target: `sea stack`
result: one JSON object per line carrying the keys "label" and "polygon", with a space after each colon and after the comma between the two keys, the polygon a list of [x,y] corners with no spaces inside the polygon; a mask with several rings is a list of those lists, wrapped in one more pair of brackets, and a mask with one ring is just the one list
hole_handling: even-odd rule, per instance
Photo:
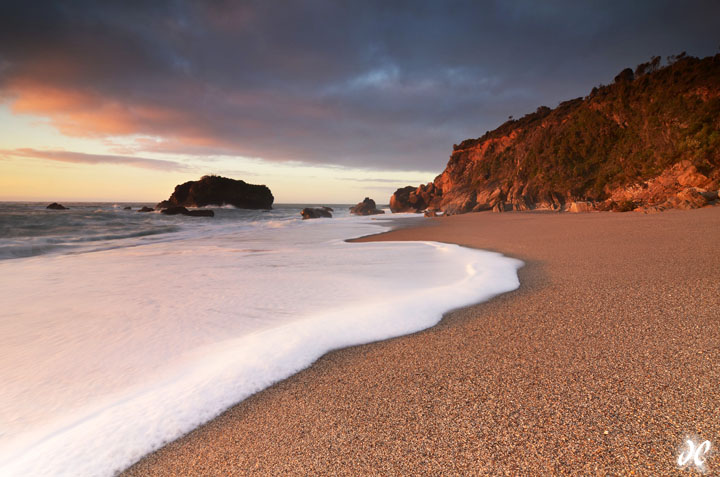
{"label": "sea stack", "polygon": [[210,175],[202,177],[199,181],[190,181],[177,186],[170,198],[157,204],[156,209],[165,209],[171,207],[202,207],[210,205],[218,206],[231,205],[237,208],[250,209],[272,209],[274,198],[268,186],[249,184],[241,180],[236,180],[218,176]]}
{"label": "sea stack", "polygon": [[377,209],[376,204],[374,200],[366,197],[363,201],[350,208],[351,215],[352,214],[365,216],[366,215],[371,215],[384,214],[384,210]]}

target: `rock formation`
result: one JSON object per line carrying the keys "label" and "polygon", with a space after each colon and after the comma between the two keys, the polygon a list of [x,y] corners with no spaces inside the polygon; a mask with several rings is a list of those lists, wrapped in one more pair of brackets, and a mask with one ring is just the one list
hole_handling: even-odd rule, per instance
{"label": "rock formation", "polygon": [[50,204],[46,207],[46,209],[55,210],[68,210],[68,208],[58,203],[55,202]]}
{"label": "rock formation", "polygon": [[610,198],[597,205],[600,210],[617,210],[621,211],[634,210],[645,212],[656,212],[671,209],[689,209],[702,207],[717,202],[718,196],[718,182],[717,171],[713,180],[698,171],[697,167],[689,161],[685,160],[673,165],[654,178],[624,187],[617,188],[610,193]]}
{"label": "rock formation", "polygon": [[310,219],[321,218],[323,217],[328,218],[332,218],[333,209],[329,207],[321,207],[319,208],[304,208],[301,212],[303,220]]}
{"label": "rock formation", "polygon": [[155,209],[163,209],[174,206],[195,207],[203,207],[209,205],[221,206],[226,205],[231,205],[238,208],[253,209],[271,209],[274,198],[269,188],[264,185],[257,185],[249,184],[241,180],[237,180],[216,176],[204,176],[198,181],[190,181],[177,186],[168,200],[160,202]]}
{"label": "rock formation", "polygon": [[145,213],[148,212],[154,212],[155,209],[145,206],[143,206],[143,207],[137,210],[137,212]]}
{"label": "rock formation", "polygon": [[366,197],[363,201],[350,208],[351,214],[366,216],[367,215],[371,215],[384,214],[384,210],[377,209],[376,204],[374,200]]}
{"label": "rock formation", "polygon": [[420,212],[428,207],[430,197],[427,192],[427,188],[434,188],[433,182],[426,186],[422,185],[418,187],[409,186],[397,189],[390,200],[390,208],[393,213],[404,212]]}
{"label": "rock formation", "polygon": [[567,209],[568,212],[576,213],[589,212],[595,210],[594,204],[590,202],[582,201],[576,201],[570,203]]}
{"label": "rock formation", "polygon": [[181,215],[199,217],[214,217],[214,212],[211,210],[188,210],[187,208],[180,206],[176,206],[174,207],[170,207],[162,210],[161,213],[167,215]]}
{"label": "rock formation", "polygon": [[518,120],[510,120],[479,138],[466,140],[454,147],[446,169],[429,184],[398,189],[389,201],[392,212],[417,212],[428,209],[454,213],[488,210],[499,212],[538,209],[575,212],[601,210],[652,212],[672,208],[694,208],[717,202],[717,192],[720,187],[720,54],[702,59],[679,55],[667,66],[659,68],[659,57],[635,70],[624,69],[611,85],[596,88],[586,97],[562,102],[554,109],[542,107]]}

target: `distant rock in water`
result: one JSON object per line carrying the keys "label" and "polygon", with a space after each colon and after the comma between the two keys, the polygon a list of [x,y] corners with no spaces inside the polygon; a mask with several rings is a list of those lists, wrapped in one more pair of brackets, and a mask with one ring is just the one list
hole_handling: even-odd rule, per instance
{"label": "distant rock in water", "polygon": [[155,209],[145,206],[141,207],[143,208],[138,209],[137,213],[138,212],[144,213],[149,212],[154,212]]}
{"label": "distant rock in water", "polygon": [[374,200],[366,197],[363,201],[354,206],[349,209],[352,214],[365,216],[370,215],[384,214],[384,210],[377,209],[376,204]]}
{"label": "distant rock in water", "polygon": [[68,210],[68,208],[58,203],[55,202],[50,204],[46,207],[46,209],[57,210]]}
{"label": "distant rock in water", "polygon": [[168,200],[160,202],[155,209],[161,209],[178,206],[191,207],[202,207],[210,205],[220,206],[231,205],[238,208],[251,209],[272,209],[274,198],[269,188],[264,185],[257,185],[249,184],[241,180],[236,180],[218,176],[204,176],[198,181],[190,181],[177,186]]}
{"label": "distant rock in water", "polygon": [[310,219],[321,218],[323,217],[328,218],[332,218],[333,209],[329,207],[321,207],[319,208],[304,208],[301,212],[303,220]]}
{"label": "distant rock in water", "polygon": [[180,206],[176,206],[174,207],[170,207],[162,210],[161,213],[167,215],[180,215],[200,217],[214,217],[214,212],[211,210],[188,210],[187,208]]}
{"label": "distant rock in water", "polygon": [[445,170],[429,184],[399,188],[389,200],[392,212],[443,211],[450,214],[492,210],[497,212],[539,209],[582,213],[595,210],[656,212],[667,209],[697,208],[718,203],[717,195],[720,188],[720,54],[700,59],[680,54],[671,58],[663,68],[659,56],[633,70],[625,69],[616,76],[613,84],[596,87],[586,96],[562,102],[554,109],[543,106],[519,119],[512,119],[478,138],[466,140],[454,146]]}
{"label": "distant rock in water", "polygon": [[132,210],[132,207],[128,206],[127,206],[122,209],[124,210]]}

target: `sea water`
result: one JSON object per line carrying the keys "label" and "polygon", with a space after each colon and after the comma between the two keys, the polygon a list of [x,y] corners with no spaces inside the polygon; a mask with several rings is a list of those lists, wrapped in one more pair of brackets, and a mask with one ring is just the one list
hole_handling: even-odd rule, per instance
{"label": "sea water", "polygon": [[517,288],[519,261],[494,253],[431,242],[348,243],[344,240],[390,229],[389,216],[357,217],[336,206],[335,218],[300,221],[299,206],[277,206],[271,212],[215,208],[215,218],[172,216],[123,210],[124,204],[69,204],[70,211],[45,210],[44,204],[0,204],[0,475],[113,475],[155,449],[197,427],[248,396],[303,369],[330,350],[415,332],[436,324],[445,312]]}

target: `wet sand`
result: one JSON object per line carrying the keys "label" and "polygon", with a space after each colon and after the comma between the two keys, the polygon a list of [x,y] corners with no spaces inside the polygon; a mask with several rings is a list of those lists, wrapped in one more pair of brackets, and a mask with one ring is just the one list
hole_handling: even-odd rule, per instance
{"label": "wet sand", "polygon": [[309,368],[245,400],[211,422],[150,455],[125,472],[124,476],[201,475],[593,475],[602,474],[671,475],[678,472],[677,458],[687,437],[713,442],[704,469],[715,475],[720,469],[720,411],[720,206],[691,211],[671,211],[655,215],[603,213],[579,214],[527,213],[482,213],[427,220],[427,226],[397,230],[363,240],[433,240],[492,250],[526,261],[519,273],[521,288],[481,304],[448,313],[438,326],[420,333],[329,353]]}

